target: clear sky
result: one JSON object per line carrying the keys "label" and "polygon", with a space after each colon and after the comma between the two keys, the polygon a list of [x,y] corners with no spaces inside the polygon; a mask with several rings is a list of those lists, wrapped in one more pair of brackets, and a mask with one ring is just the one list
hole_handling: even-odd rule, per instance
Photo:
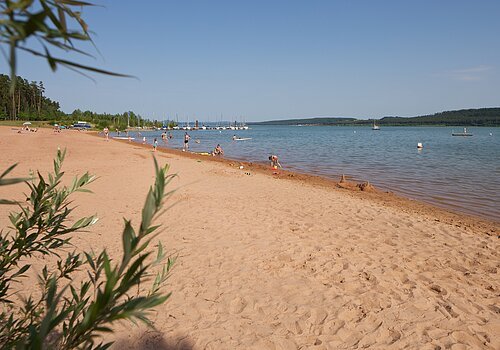
{"label": "clear sky", "polygon": [[77,108],[112,113],[133,110],[150,119],[167,119],[178,114],[180,120],[216,120],[222,113],[225,120],[255,121],[320,116],[384,117],[388,115],[413,116],[457,109],[500,106],[500,0],[347,0],[343,1],[327,0],[274,0],[222,1],[110,0],[100,2],[105,6],[93,9],[85,14],[100,52],[95,59],[81,61],[103,68],[133,75],[139,79],[112,78],[94,74],[95,82],[63,68],[53,75],[45,62],[25,55],[21,56],[18,73],[29,80],[43,80],[49,97],[59,101],[63,110],[68,113]]}

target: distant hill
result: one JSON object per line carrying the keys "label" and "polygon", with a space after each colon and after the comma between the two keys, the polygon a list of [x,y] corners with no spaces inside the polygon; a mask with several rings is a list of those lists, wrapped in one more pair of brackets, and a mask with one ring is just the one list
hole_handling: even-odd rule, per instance
{"label": "distant hill", "polygon": [[261,122],[250,123],[248,124],[271,125],[331,125],[336,124],[351,123],[357,121],[357,118],[337,117],[317,117],[313,118],[293,119],[282,120],[278,120]]}
{"label": "distant hill", "polygon": [[478,109],[467,109],[441,112],[437,114],[412,117],[387,116],[380,119],[359,119],[346,117],[308,118],[269,121],[256,123],[250,123],[256,125],[339,125],[344,126],[349,125],[353,126],[360,125],[370,125],[375,120],[378,125],[395,126],[420,126],[424,125],[445,126],[500,126],[500,108],[482,108]]}
{"label": "distant hill", "polygon": [[476,126],[500,126],[500,108],[482,108],[478,109],[468,109],[452,111],[447,111],[430,115],[407,118],[399,117],[384,117],[378,122],[382,125],[453,125]]}

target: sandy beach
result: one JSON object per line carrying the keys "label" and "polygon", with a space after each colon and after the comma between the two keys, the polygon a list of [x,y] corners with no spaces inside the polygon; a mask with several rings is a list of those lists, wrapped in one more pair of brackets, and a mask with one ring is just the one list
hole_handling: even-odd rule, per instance
{"label": "sandy beach", "polygon": [[[331,180],[280,171],[276,176],[267,166],[238,163],[172,151],[154,153],[161,164],[170,163],[172,173],[177,173],[173,200],[176,204],[163,215],[160,221],[164,229],[158,238],[166,249],[178,258],[167,288],[173,295],[153,316],[156,331],[125,322],[117,327],[115,348],[126,349],[425,349],[500,349],[500,251],[498,223],[454,213],[378,191],[356,191],[340,188]],[[26,176],[30,170],[49,171],[58,147],[68,149],[64,168],[68,182],[74,175],[89,171],[100,178],[89,186],[94,194],[78,194],[74,197],[78,215],[98,214],[100,221],[87,232],[75,237],[73,243],[79,249],[106,248],[112,257],[120,255],[123,218],[132,218],[137,225],[145,196],[154,179],[152,149],[138,144],[109,140],[82,132],[66,130],[57,135],[47,128],[34,133],[18,134],[9,127],[0,127],[1,172],[13,163],[19,163],[12,176]],[[0,187],[0,198],[19,199],[26,185]],[[0,227],[8,226],[7,212],[13,208],[0,206]],[[32,288],[26,280],[26,290]]]}

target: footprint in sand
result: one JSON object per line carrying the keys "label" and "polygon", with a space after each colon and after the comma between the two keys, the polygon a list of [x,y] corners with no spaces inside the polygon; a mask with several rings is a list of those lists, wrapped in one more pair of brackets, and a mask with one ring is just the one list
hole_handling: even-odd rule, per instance
{"label": "footprint in sand", "polygon": [[491,305],[488,306],[488,307],[492,312],[496,314],[500,314],[500,307],[497,306],[493,304]]}
{"label": "footprint in sand", "polygon": [[434,284],[429,287],[433,292],[434,292],[440,295],[446,295],[447,293],[446,289],[443,288],[438,285]]}
{"label": "footprint in sand", "polygon": [[401,334],[399,331],[391,329],[388,330],[389,334],[389,335],[387,339],[387,344],[390,345],[396,342],[397,341],[401,338]]}
{"label": "footprint in sand", "polygon": [[456,318],[459,316],[453,309],[451,305],[447,303],[438,303],[441,307],[445,309],[446,311],[451,317]]}
{"label": "footprint in sand", "polygon": [[303,316],[306,316],[305,323],[308,329],[312,329],[315,326],[319,326],[323,325],[325,321],[328,316],[328,314],[325,310],[321,309],[314,309],[309,313]]}
{"label": "footprint in sand", "polygon": [[324,333],[333,336],[335,336],[339,330],[343,328],[346,324],[346,322],[342,320],[337,319],[333,319],[325,323],[324,329]]}
{"label": "footprint in sand", "polygon": [[372,274],[368,272],[364,271],[360,273],[359,276],[361,278],[364,280],[368,281],[372,284],[376,284],[377,282],[377,278]]}
{"label": "footprint in sand", "polygon": [[247,302],[243,299],[240,297],[236,297],[238,298],[233,299],[230,303],[229,309],[232,314],[238,314],[242,312],[245,308],[247,306]]}
{"label": "footprint in sand", "polygon": [[292,318],[288,318],[283,321],[283,324],[286,330],[292,333],[292,334],[299,335],[303,334],[303,328],[297,320]]}

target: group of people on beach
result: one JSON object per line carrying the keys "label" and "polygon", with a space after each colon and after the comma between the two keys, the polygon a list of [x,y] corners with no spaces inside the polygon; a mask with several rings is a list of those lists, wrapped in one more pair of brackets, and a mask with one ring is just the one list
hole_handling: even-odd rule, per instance
{"label": "group of people on beach", "polygon": [[39,129],[35,128],[32,129],[27,126],[23,126],[22,128],[17,131],[17,133],[22,133],[24,131],[33,132],[37,132],[38,130]]}
{"label": "group of people on beach", "polygon": [[[278,169],[278,167],[283,168],[279,162],[278,156],[274,155],[270,155],[268,159],[269,159],[272,169]],[[224,156],[224,151],[219,143],[217,144],[213,151],[210,154],[213,156]],[[191,136],[185,131],[182,151],[188,151],[189,147],[189,143]],[[161,135],[162,140],[166,143],[168,142],[168,139],[173,139],[173,134],[164,132]],[[153,146],[153,152],[156,152],[158,145],[158,139],[154,138],[152,146]],[[107,127],[103,130],[106,140],[109,140],[109,130]],[[142,139],[144,145],[146,143],[146,139],[145,135]],[[234,139],[236,135],[232,138]]]}

